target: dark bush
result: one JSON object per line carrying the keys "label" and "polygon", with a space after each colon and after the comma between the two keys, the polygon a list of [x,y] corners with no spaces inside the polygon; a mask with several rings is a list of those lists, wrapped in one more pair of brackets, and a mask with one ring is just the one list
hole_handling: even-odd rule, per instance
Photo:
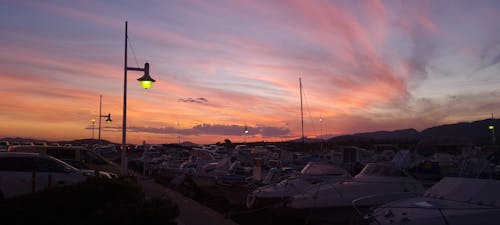
{"label": "dark bush", "polygon": [[50,189],[37,193],[16,198],[6,200],[0,204],[0,217],[4,224],[49,224],[56,225],[60,224],[71,225],[73,224],[78,225],[88,224],[97,225],[102,224],[111,225],[115,224],[119,225],[140,224],[161,224],[170,225],[176,224],[175,220],[179,213],[177,206],[167,199],[159,198],[145,199],[141,188],[134,180],[128,179],[117,179],[113,180],[105,179],[91,179],[86,182],[73,186],[59,187]]}

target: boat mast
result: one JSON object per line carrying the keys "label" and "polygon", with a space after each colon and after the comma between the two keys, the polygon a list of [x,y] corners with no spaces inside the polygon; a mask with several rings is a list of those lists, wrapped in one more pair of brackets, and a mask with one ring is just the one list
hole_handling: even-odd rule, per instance
{"label": "boat mast", "polygon": [[301,114],[301,124],[302,140],[302,149],[304,152],[305,148],[305,143],[304,128],[303,111],[302,94],[302,86],[301,79],[299,76],[300,93],[300,98]]}

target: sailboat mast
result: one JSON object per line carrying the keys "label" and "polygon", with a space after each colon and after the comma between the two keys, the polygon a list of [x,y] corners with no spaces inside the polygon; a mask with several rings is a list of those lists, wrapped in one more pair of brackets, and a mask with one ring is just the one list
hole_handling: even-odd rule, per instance
{"label": "sailboat mast", "polygon": [[302,140],[302,144],[303,152],[305,149],[305,144],[304,127],[303,110],[302,93],[302,86],[301,79],[299,76],[300,93],[300,98],[301,114],[301,124]]}

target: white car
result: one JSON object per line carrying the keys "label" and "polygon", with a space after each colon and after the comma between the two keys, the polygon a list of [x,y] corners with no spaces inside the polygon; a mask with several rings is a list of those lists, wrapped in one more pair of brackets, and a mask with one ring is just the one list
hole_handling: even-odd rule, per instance
{"label": "white car", "polygon": [[88,171],[81,171],[64,162],[50,156],[33,153],[11,152],[0,152],[0,197],[9,198],[21,195],[33,193],[49,187],[69,185],[81,183],[87,179],[87,177],[92,176]]}

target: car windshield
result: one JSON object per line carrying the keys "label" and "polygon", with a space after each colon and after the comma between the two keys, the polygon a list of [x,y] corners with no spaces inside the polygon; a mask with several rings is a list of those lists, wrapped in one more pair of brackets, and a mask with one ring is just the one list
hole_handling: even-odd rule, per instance
{"label": "car windshield", "polygon": [[99,155],[92,151],[85,150],[81,151],[81,158],[84,163],[95,164],[103,165],[107,164],[107,161]]}
{"label": "car windshield", "polygon": [[84,164],[79,161],[73,160],[62,160],[66,163],[78,169],[82,169],[89,170],[90,168]]}
{"label": "car windshield", "polygon": [[78,171],[78,169],[63,161],[50,156],[46,159],[42,159],[41,157],[37,163],[37,168],[44,170],[46,170],[56,172],[65,172],[69,173]]}

